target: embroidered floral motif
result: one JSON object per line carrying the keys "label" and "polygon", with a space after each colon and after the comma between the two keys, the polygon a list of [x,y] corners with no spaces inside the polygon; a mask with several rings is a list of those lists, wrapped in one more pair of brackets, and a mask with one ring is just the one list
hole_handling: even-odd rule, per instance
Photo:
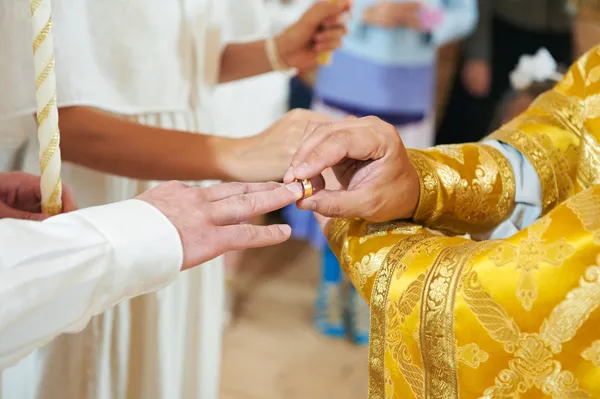
{"label": "embroidered floral motif", "polygon": [[572,290],[561,303],[557,305],[542,325],[538,334],[523,333],[506,312],[483,288],[474,271],[465,282],[464,295],[466,302],[482,325],[494,339],[504,344],[507,352],[514,354],[514,358],[509,361],[508,368],[500,372],[493,387],[487,388],[482,399],[509,398],[519,399],[520,395],[529,391],[534,387],[555,398],[580,399],[589,398],[588,394],[579,388],[578,382],[570,371],[563,370],[561,363],[553,357],[562,351],[562,344],[573,338],[579,328],[600,304],[600,267],[595,266],[588,268],[578,287]]}
{"label": "embroidered floral motif", "polygon": [[574,248],[567,243],[566,239],[561,239],[549,244],[542,238],[551,223],[551,218],[545,218],[528,228],[528,236],[520,242],[519,246],[506,243],[497,247],[495,251],[490,254],[490,259],[498,266],[504,266],[514,263],[516,268],[521,271],[521,275],[517,290],[517,295],[524,309],[531,310],[532,306],[538,295],[537,286],[534,273],[541,264],[550,264],[558,267],[562,265],[564,260],[569,257],[574,253]]}
{"label": "embroidered floral motif", "polygon": [[465,346],[459,347],[457,345],[457,355],[458,361],[463,363],[470,367],[475,369],[479,367],[482,363],[488,360],[489,356],[486,352],[479,348],[478,344],[472,343]]}
{"label": "embroidered floral motif", "polygon": [[594,365],[596,367],[600,368],[600,340],[596,340],[598,341],[593,342],[591,346],[583,351],[580,355],[586,360],[591,361]]}

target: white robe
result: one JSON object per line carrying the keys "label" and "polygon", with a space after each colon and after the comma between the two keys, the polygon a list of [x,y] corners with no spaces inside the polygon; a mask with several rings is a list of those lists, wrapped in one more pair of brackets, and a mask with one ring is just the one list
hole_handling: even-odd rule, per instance
{"label": "white robe", "polygon": [[[53,12],[59,105],[90,105],[151,125],[194,131],[214,131],[211,87],[215,85],[228,8],[227,0],[53,0]],[[189,398],[210,399],[218,397],[223,299],[223,277],[222,260],[218,259],[194,270],[181,274],[173,284],[158,292],[124,302],[93,320],[82,333],[60,336],[51,344],[37,351],[2,374],[1,399],[54,399]],[[35,109],[32,67],[30,56],[31,36],[27,1],[0,0],[0,38],[0,53],[3,59],[12,61],[0,66],[0,118],[22,127],[15,135],[34,135],[33,113]],[[115,177],[66,164],[63,168],[63,180],[74,188],[81,206],[97,205],[129,198],[148,187],[148,183]],[[32,137],[26,156],[27,169],[37,172],[37,150]],[[258,6],[260,1],[237,0],[237,5]],[[248,24],[257,19],[244,19]]]}

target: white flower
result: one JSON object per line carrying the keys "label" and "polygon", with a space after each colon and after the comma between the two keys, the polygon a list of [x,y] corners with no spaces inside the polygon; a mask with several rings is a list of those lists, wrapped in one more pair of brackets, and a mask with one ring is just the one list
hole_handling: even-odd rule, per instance
{"label": "white flower", "polygon": [[517,66],[510,75],[510,80],[512,85],[515,90],[522,90],[526,89],[534,82],[543,82],[547,80],[553,80],[558,81],[562,76],[557,72],[558,65],[546,48],[540,48],[535,55],[524,55],[520,57],[519,62]]}

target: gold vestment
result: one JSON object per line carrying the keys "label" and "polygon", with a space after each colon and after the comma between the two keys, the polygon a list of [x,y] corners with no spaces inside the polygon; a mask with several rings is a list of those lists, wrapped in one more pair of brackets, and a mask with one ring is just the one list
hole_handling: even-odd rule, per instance
{"label": "gold vestment", "polygon": [[413,221],[376,224],[358,220],[334,220],[327,234],[331,246],[358,291],[370,303],[371,317],[369,398],[373,399],[396,398],[600,398],[600,184],[600,47],[595,47],[581,58],[554,89],[541,95],[525,113],[492,134],[490,138],[509,144],[522,153],[536,169],[542,186],[543,218],[508,239],[477,242],[462,237],[442,235],[439,231],[462,234],[488,231],[510,216],[515,204],[515,179],[509,163],[497,150],[484,144],[472,144],[445,146],[410,153],[421,179],[420,199]]}

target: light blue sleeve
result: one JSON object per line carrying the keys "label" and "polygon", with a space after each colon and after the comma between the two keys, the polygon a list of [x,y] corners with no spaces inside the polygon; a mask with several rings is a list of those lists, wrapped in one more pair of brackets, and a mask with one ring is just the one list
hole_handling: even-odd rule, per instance
{"label": "light blue sleeve", "polygon": [[493,230],[484,234],[472,235],[477,239],[497,239],[509,237],[536,221],[541,216],[542,204],[541,186],[539,178],[535,170],[529,161],[519,152],[511,146],[495,141],[487,141],[483,143],[489,145],[499,150],[509,161],[514,171],[516,189],[515,198],[516,205],[511,217],[499,225]]}
{"label": "light blue sleeve", "polygon": [[434,44],[440,46],[452,41],[462,39],[471,33],[476,26],[478,18],[478,13],[477,0],[443,0],[443,6],[444,16],[442,22],[431,33],[431,39]]}

